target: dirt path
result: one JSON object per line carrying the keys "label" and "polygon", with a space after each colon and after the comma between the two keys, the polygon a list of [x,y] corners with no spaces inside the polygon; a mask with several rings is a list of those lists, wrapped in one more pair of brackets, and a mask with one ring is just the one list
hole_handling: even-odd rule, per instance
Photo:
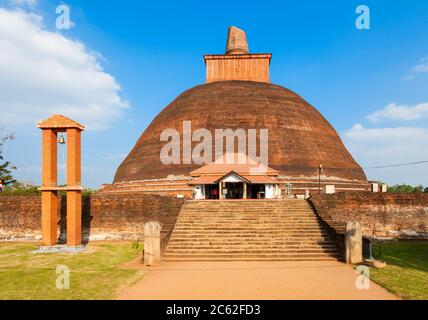
{"label": "dirt path", "polygon": [[277,300],[313,299],[320,300],[330,299],[341,300],[347,300],[398,299],[393,295],[374,283],[370,284],[370,290],[358,290],[355,285],[358,276],[350,266],[337,262],[197,262],[175,263],[169,262],[153,268],[147,268],[144,278],[132,287],[127,289],[120,294],[118,299],[133,300],[159,299],[166,300],[185,300],[189,299],[202,300],[229,300],[238,299],[253,300],[257,299],[264,300],[270,299]]}

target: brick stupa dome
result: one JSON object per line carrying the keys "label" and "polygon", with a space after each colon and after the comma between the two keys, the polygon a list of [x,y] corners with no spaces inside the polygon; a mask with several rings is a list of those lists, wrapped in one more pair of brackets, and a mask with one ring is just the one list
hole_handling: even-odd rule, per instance
{"label": "brick stupa dome", "polygon": [[160,141],[161,132],[169,127],[182,133],[182,121],[191,121],[193,130],[206,127],[214,135],[214,129],[269,129],[269,166],[279,171],[281,176],[290,177],[317,177],[319,164],[324,165],[324,175],[337,180],[354,180],[367,182],[364,172],[346,149],[336,131],[316,109],[294,92],[280,86],[256,81],[222,81],[197,86],[183,93],[170,104],[155,118],[118,169],[114,181],[121,182],[151,179],[161,179],[171,175],[186,176],[192,171],[200,167],[196,165],[164,165],[160,160],[160,152],[165,143]]}
{"label": "brick stupa dome", "polygon": [[[272,54],[249,54],[245,32],[232,26],[229,31],[226,54],[204,55],[206,67],[206,84],[197,86],[184,92],[163,110],[153,121],[139,139],[132,150],[117,170],[112,187],[107,187],[103,190],[138,190],[134,182],[141,182],[140,191],[154,192],[160,188],[165,193],[175,194],[187,190],[190,196],[193,189],[189,189],[190,172],[202,167],[195,164],[166,165],[161,162],[160,153],[166,142],[160,141],[161,133],[166,129],[175,129],[183,136],[183,121],[191,121],[192,131],[200,129],[208,129],[214,138],[216,129],[245,129],[269,130],[269,167],[279,172],[277,179],[283,186],[292,184],[295,191],[301,193],[307,189],[314,190],[319,188],[319,166],[323,165],[322,185],[334,184],[338,190],[367,190],[368,185],[366,175],[347,150],[336,131],[317,110],[297,94],[283,87],[270,83],[269,71]],[[192,148],[199,143],[194,142]]]}

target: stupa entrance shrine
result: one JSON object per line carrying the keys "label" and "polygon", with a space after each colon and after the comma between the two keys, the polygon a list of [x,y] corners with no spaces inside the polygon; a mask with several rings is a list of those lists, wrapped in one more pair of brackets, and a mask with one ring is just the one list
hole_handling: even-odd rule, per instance
{"label": "stupa entrance shrine", "polygon": [[[297,94],[281,86],[272,84],[270,80],[271,53],[256,54],[250,53],[245,33],[234,27],[230,27],[225,54],[205,55],[206,83],[190,89],[181,94],[156,117],[138,140],[134,147],[116,171],[113,184],[105,185],[100,192],[104,193],[125,192],[140,192],[191,198],[245,199],[278,196],[303,196],[308,192],[315,193],[327,186],[334,186],[336,191],[370,191],[370,186],[364,172],[345,147],[335,129],[315,108]],[[173,131],[184,137],[184,122],[191,122],[192,130],[202,129],[209,132],[214,137],[217,130],[246,131],[253,130],[257,132],[268,131],[268,174],[258,175],[251,175],[240,167],[215,164],[217,158],[212,159],[213,165],[208,162],[201,164],[185,162],[164,165],[160,156],[165,143],[160,138],[165,129]],[[192,151],[198,145],[198,141],[184,139]],[[218,154],[223,155],[227,152],[243,152],[235,149],[226,148]],[[187,152],[182,143],[176,153],[182,155]],[[213,138],[212,145],[217,141]]]}
{"label": "stupa entrance shrine", "polygon": [[280,172],[261,164],[258,164],[243,153],[241,160],[238,154],[232,154],[230,158],[234,161],[227,162],[228,155],[226,154],[214,162],[190,173],[194,179],[188,184],[195,187],[195,191],[194,196],[195,200],[209,200],[256,199],[273,199],[278,196],[279,188],[279,182],[275,178]]}

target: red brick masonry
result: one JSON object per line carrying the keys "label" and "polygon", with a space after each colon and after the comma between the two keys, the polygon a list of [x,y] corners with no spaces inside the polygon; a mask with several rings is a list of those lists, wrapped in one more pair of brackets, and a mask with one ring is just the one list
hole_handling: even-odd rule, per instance
{"label": "red brick masonry", "polygon": [[351,192],[347,193],[338,193],[331,195],[314,195],[310,200],[316,210],[323,220],[339,233],[343,232],[346,221],[358,221],[362,223],[363,232],[364,236],[379,238],[423,239],[428,239],[428,194],[416,193],[403,193],[399,194],[387,193]]}
{"label": "red brick masonry", "polygon": [[[184,200],[175,198],[152,195],[128,194],[122,194],[96,195],[89,197],[83,197],[82,208],[83,240],[142,240],[144,223],[148,221],[160,221],[163,226],[162,236],[164,240],[168,238],[172,230]],[[29,241],[40,240],[41,232],[41,197],[35,196],[0,196],[0,241]],[[59,200],[60,211],[58,224],[61,241],[65,239],[66,218],[65,207],[65,196]]]}
{"label": "red brick masonry", "polygon": [[[363,226],[364,235],[368,236],[413,239],[428,238],[428,194],[376,194],[365,192],[350,192],[331,195],[314,195],[311,199],[312,204],[323,219],[338,232],[342,231],[345,221],[360,221]],[[131,193],[94,195],[90,197],[84,197],[82,203],[84,240],[142,240],[144,223],[153,220],[160,221],[163,225],[163,239],[167,240],[172,230],[184,200],[171,197]],[[41,198],[37,196],[0,196],[0,241],[29,241],[40,240],[41,232]],[[60,201],[60,211],[58,226],[63,241],[65,236],[65,200],[63,197]]]}

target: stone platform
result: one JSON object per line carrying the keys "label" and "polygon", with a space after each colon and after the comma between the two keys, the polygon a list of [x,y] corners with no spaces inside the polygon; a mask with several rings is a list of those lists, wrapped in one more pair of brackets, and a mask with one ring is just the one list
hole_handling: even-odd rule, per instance
{"label": "stone platform", "polygon": [[42,246],[38,249],[32,252],[32,253],[37,254],[55,254],[59,253],[61,254],[65,253],[70,254],[76,254],[84,252],[86,250],[85,246],[81,245],[81,246],[72,247],[64,245],[58,245],[56,246]]}

